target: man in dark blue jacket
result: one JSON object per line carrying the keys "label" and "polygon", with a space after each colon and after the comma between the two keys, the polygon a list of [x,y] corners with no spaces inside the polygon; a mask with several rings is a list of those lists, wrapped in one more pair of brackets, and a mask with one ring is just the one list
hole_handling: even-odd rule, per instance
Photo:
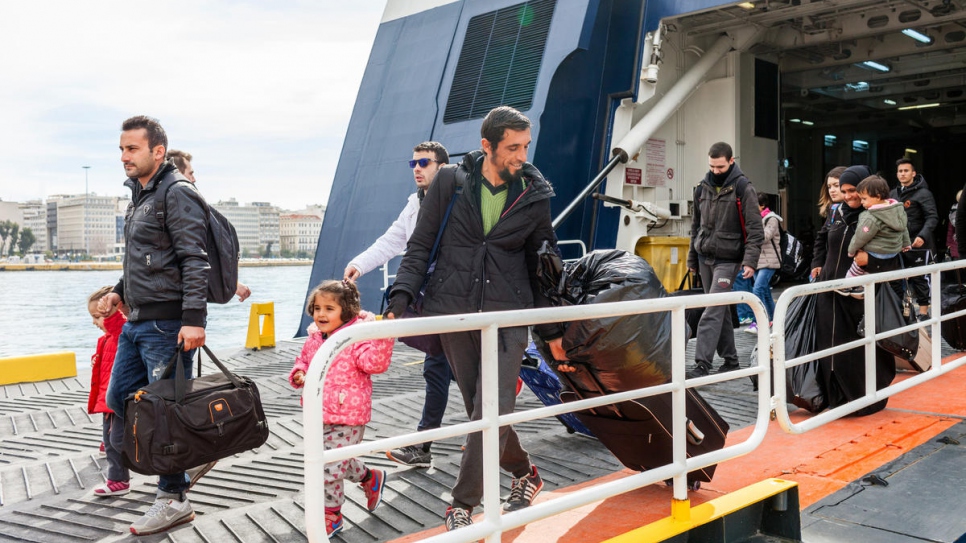
{"label": "man in dark blue jacket", "polygon": [[[468,153],[459,165],[441,168],[422,202],[415,227],[393,285],[386,317],[397,318],[420,290],[429,264],[429,256],[450,200],[456,198],[442,234],[436,266],[426,290],[423,302],[424,315],[443,315],[520,309],[551,305],[541,294],[536,273],[537,251],[544,242],[556,243],[549,214],[553,190],[537,169],[526,160],[531,137],[529,119],[513,108],[502,106],[491,111],[481,124],[482,150]],[[442,334],[442,345],[462,395],[467,415],[474,421],[482,418],[481,369],[481,336],[478,331]],[[472,509],[480,504],[483,493],[482,436],[479,432],[468,435],[459,473],[452,492],[453,501],[446,513],[446,529],[451,530],[472,524]],[[500,427],[500,467],[513,475],[512,489],[503,509],[509,512],[529,506],[544,484],[511,426]],[[499,391],[498,408],[501,415],[514,412],[516,384],[527,339],[527,327],[500,328],[499,333]],[[556,325],[539,327],[538,333],[560,354],[560,333]]]}
{"label": "man in dark blue jacket", "polygon": [[[121,332],[107,395],[108,406],[118,415],[117,420],[124,420],[124,402],[129,395],[160,378],[168,362],[183,341],[186,360],[190,361],[195,349],[204,345],[207,308],[207,286],[209,266],[207,252],[207,208],[204,200],[192,184],[176,182],[167,193],[163,223],[154,210],[155,191],[163,179],[173,178],[188,181],[166,157],[167,136],[157,120],[144,116],[136,116],[124,121],[120,140],[121,158],[128,178],[124,184],[132,190],[132,198],[125,215],[125,249],[122,278],[113,291],[100,300],[99,307],[103,315],[122,302],[129,309],[128,320]],[[193,520],[195,514],[185,494],[193,481],[183,472],[160,475],[156,500],[145,514],[131,525],[130,530],[137,535],[154,534]],[[111,430],[111,441],[118,450],[123,450],[123,424]],[[210,468],[214,463],[200,467],[195,480]],[[191,378],[191,363],[185,365],[186,377]]]}
{"label": "man in dark blue jacket", "polygon": [[[753,277],[757,266],[764,237],[761,217],[756,192],[735,162],[731,146],[723,141],[711,146],[709,153],[709,171],[695,189],[688,267],[691,273],[699,273],[706,293],[726,292],[732,290],[734,280],[740,270],[745,279]],[[707,307],[703,312],[696,331],[695,367],[686,374],[689,379],[709,375],[715,350],[725,359],[719,371],[732,371],[739,367],[730,310],[727,305]]]}
{"label": "man in dark blue jacket", "polygon": [[[931,261],[935,250],[933,233],[939,222],[939,218],[935,200],[923,176],[917,173],[911,161],[905,157],[896,162],[899,185],[891,191],[891,197],[902,202],[907,214],[907,225],[912,243],[912,250],[901,253],[905,268],[928,265]],[[919,320],[924,320],[928,318],[930,302],[930,291],[929,284],[925,276],[918,276],[907,279],[919,309]]]}

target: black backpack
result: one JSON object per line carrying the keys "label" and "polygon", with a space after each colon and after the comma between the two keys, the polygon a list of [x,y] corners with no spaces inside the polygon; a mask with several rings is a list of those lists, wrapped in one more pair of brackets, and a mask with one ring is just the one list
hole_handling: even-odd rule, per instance
{"label": "black backpack", "polygon": [[[235,228],[227,218],[206,203],[207,215],[207,237],[206,250],[210,267],[207,285],[207,301],[222,304],[229,302],[236,293],[238,280],[238,267],[240,256],[240,246]],[[164,230],[166,230],[165,215],[165,201],[169,190],[177,183],[191,183],[176,171],[163,176],[155,192],[155,213]]]}
{"label": "black backpack", "polygon": [[[776,273],[773,279],[773,284],[777,284],[778,281],[798,281],[808,271],[807,268],[809,264],[805,259],[804,246],[799,240],[785,230],[780,222],[777,218],[771,217],[778,222],[780,234],[780,241],[779,245],[776,249],[781,260],[781,267],[778,273]],[[774,240],[771,240],[772,245],[774,248]]]}

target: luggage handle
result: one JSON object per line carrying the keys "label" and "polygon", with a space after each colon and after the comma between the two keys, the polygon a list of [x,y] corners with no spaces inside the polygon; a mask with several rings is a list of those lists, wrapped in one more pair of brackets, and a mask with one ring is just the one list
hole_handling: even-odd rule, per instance
{"label": "luggage handle", "polygon": [[[580,363],[574,363],[569,363],[576,368],[583,368],[590,376],[589,380],[593,383],[600,396],[606,396],[607,394],[600,385],[595,376]],[[579,387],[576,386],[574,380],[570,377],[569,372],[562,372],[558,370],[556,373],[566,379],[571,389],[579,399],[588,399],[579,392]],[[621,418],[626,418],[616,404],[608,404],[599,408],[592,408],[588,409],[593,415],[598,415],[597,409],[605,409],[615,414]],[[562,362],[555,360],[558,364]]]}
{"label": "luggage handle", "polygon": [[[177,346],[177,350],[169,361],[160,379],[164,379],[170,377],[172,372],[176,369],[175,376],[175,399],[177,404],[182,404],[184,399],[187,380],[184,375],[183,363],[184,346],[183,342],[179,342]],[[242,388],[242,384],[217,358],[207,345],[202,345],[202,348],[223,374],[227,377],[234,387],[238,388]]]}

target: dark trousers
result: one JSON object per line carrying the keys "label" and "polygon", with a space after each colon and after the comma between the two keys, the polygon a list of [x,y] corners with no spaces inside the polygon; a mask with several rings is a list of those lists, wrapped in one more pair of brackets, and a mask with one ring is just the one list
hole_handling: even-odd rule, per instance
{"label": "dark trousers", "polygon": [[[425,399],[421,418],[417,427],[417,431],[440,428],[448,401],[450,383],[454,378],[445,354],[437,355],[426,355],[423,366],[423,375],[425,382]],[[424,447],[428,447],[432,442],[424,443]]]}
{"label": "dark trousers", "polygon": [[[922,306],[930,306],[930,288],[929,281],[927,276],[915,276],[908,279],[909,286],[912,291],[913,297],[917,305]],[[913,249],[902,254],[903,264],[905,268],[910,268],[924,266],[930,263],[931,257],[930,251],[922,249]]]}
{"label": "dark trousers", "polygon": [[[482,419],[481,335],[478,331],[441,334],[443,347],[463,398],[465,409],[471,421]],[[498,409],[500,416],[514,412],[516,397],[516,385],[527,340],[527,327],[499,329],[498,360]],[[483,494],[482,434],[477,432],[468,435],[460,464],[460,470],[452,491],[453,505],[470,509],[480,504]],[[530,473],[530,457],[523,448],[517,435],[511,426],[502,426],[499,433],[500,467],[518,478]]]}
{"label": "dark trousers", "polygon": [[[695,363],[711,369],[715,351],[729,364],[738,364],[738,359],[734,337],[731,310],[729,305],[707,306],[700,319],[696,335]],[[699,269],[703,286],[706,293],[728,292],[732,291],[733,283],[738,271],[741,267],[740,263],[729,262],[708,263],[701,259]]]}

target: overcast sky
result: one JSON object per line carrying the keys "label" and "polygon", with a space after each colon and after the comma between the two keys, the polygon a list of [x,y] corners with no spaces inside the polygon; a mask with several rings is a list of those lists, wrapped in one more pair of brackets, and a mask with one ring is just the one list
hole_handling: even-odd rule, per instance
{"label": "overcast sky", "polygon": [[89,166],[89,192],[105,195],[127,195],[118,144],[122,120],[143,113],[159,119],[167,132],[171,148],[192,152],[199,189],[211,203],[234,197],[240,202],[267,201],[289,210],[326,202],[352,108],[385,4],[383,0],[336,1],[332,0],[169,0],[164,2],[43,0],[0,1],[0,200],[23,201],[58,194],[84,194],[85,166]]}

